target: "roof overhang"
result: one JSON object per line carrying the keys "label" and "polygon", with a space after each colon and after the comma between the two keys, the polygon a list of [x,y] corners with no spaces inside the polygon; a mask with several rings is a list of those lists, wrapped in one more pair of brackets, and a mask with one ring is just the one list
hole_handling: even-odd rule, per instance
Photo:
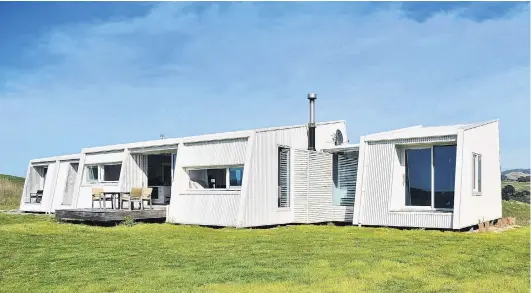
{"label": "roof overhang", "polygon": [[336,146],[323,149],[322,150],[322,151],[330,153],[345,152],[355,151],[359,151],[359,144],[342,144]]}

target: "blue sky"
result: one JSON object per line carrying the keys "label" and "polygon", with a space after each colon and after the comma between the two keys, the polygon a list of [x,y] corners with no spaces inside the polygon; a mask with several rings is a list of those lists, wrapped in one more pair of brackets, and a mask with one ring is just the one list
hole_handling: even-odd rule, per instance
{"label": "blue sky", "polygon": [[320,3],[206,3],[150,3],[70,2],[12,3],[0,2],[0,137],[4,138],[0,148],[0,173],[24,175],[29,159],[80,152],[83,147],[156,139],[163,132],[167,138],[263,127],[306,123],[308,119],[306,93],[317,92],[317,121],[346,119],[350,142],[357,142],[360,135],[414,125],[444,125],[500,119],[502,168],[529,167],[529,94],[530,90],[529,5],[525,3],[466,2]]}

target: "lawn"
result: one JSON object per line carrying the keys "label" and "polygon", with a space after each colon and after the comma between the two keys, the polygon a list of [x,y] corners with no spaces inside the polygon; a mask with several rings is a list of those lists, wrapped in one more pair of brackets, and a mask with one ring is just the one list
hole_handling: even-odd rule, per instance
{"label": "lawn", "polygon": [[[17,215],[0,214],[0,292],[251,292],[529,292],[529,226],[501,233],[469,233],[358,227],[352,226],[291,226],[268,229],[215,229],[203,227],[166,224],[140,224],[133,226],[99,227],[59,223],[47,216]],[[511,213],[515,206],[506,207],[504,212]]]}

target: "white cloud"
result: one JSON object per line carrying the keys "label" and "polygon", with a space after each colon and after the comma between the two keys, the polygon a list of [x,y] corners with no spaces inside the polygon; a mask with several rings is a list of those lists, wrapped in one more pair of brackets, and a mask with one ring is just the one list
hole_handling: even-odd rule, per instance
{"label": "white cloud", "polygon": [[[63,152],[77,152],[81,147],[153,138],[162,130],[168,137],[305,122],[307,114],[305,95],[312,90],[318,93],[317,120],[347,119],[351,142],[363,134],[417,124],[463,123],[500,118],[502,126],[502,153],[504,167],[526,166],[529,162],[529,14],[527,8],[507,17],[477,22],[452,13],[438,14],[421,23],[405,17],[396,7],[366,13],[363,7],[343,13],[341,8],[325,5],[291,5],[300,8],[287,12],[274,5],[245,3],[229,5],[224,3],[206,6],[199,12],[190,6],[179,3],[163,3],[144,16],[125,20],[57,28],[46,35],[34,55],[50,59],[49,64],[21,72],[9,81],[11,92],[0,97],[7,106],[0,109],[0,123],[6,123],[18,109],[34,116],[38,111],[20,106],[29,103],[54,112],[56,119],[47,122],[48,128],[35,135],[43,140],[24,159]],[[137,117],[134,112],[147,110],[150,117]],[[59,147],[54,141],[59,139],[72,140]],[[17,146],[26,142],[15,139]],[[78,121],[71,125],[64,121]]]}

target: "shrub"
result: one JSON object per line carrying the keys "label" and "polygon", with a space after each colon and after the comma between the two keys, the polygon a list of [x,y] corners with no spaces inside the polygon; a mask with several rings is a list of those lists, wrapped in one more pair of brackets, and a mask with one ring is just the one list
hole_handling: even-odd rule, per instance
{"label": "shrub", "polygon": [[513,195],[514,197],[515,192],[515,188],[511,185],[507,185],[502,188],[502,199],[505,200],[510,200]]}

